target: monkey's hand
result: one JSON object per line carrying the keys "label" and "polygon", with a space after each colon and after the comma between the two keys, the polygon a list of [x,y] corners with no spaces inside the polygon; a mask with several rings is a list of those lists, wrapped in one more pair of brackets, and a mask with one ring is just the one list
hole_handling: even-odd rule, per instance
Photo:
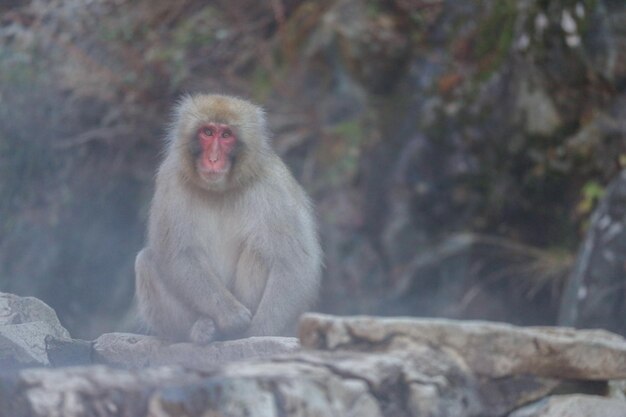
{"label": "monkey's hand", "polygon": [[217,330],[215,324],[213,320],[207,317],[204,317],[197,320],[192,326],[190,330],[189,337],[192,342],[199,344],[207,344],[215,339]]}
{"label": "monkey's hand", "polygon": [[242,304],[233,297],[232,302],[226,303],[220,311],[213,317],[222,335],[234,335],[242,333],[249,328],[252,318],[252,316],[248,308]]}

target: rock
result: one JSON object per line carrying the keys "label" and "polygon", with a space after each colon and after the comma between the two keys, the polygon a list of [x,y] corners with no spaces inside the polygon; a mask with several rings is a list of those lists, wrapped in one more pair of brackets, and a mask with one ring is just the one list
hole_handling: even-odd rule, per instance
{"label": "rock", "polygon": [[272,355],[293,352],[299,349],[298,339],[285,337],[258,337],[214,343],[204,346],[187,343],[172,344],[151,336],[121,333],[111,333],[102,335],[93,342],[71,339],[69,332],[61,326],[54,310],[38,299],[31,297],[20,297],[12,294],[0,293],[0,372],[31,366],[66,366],[99,363],[129,368],[138,368],[168,364],[180,365],[196,369],[208,369],[227,362],[245,359],[267,357]]}
{"label": "rock", "polygon": [[[528,375],[518,376],[500,378],[487,378],[481,379],[480,389],[483,407],[497,416],[502,416],[515,409],[544,397],[563,385],[562,380],[539,378]],[[572,390],[580,389],[580,392],[585,392],[586,387],[582,386],[577,386]]]}
{"label": "rock", "polygon": [[622,399],[622,400],[626,400],[626,380],[617,380],[615,381],[610,381],[608,389],[609,389],[609,396]]}
{"label": "rock", "polygon": [[45,416],[161,416],[246,415],[252,417],[312,415],[360,416],[371,417],[396,416],[499,417],[517,407],[520,401],[534,401],[547,394],[546,386],[530,395],[519,396],[511,402],[512,395],[500,396],[502,389],[491,390],[497,383],[487,386],[475,378],[459,357],[441,348],[423,346],[420,351],[399,353],[325,352],[317,351],[301,352],[263,359],[228,364],[208,372],[171,366],[130,370],[115,370],[101,366],[30,370],[22,371],[10,378],[0,377],[0,403],[6,405],[0,409],[0,417]]}
{"label": "rock", "polygon": [[615,317],[625,317],[626,307],[623,302],[624,292],[619,290],[626,285],[626,170],[623,170],[607,187],[606,192],[592,216],[589,230],[579,250],[575,264],[569,277],[563,295],[559,315],[559,324],[580,327],[601,327],[626,335],[626,320],[616,320]]}
{"label": "rock", "polygon": [[[97,366],[19,371],[13,376],[0,376],[0,417],[43,416],[170,416],[243,415],[263,417],[309,415],[400,416],[499,417],[530,404],[559,389],[563,392],[560,379],[591,374],[581,372],[591,365],[583,361],[577,369],[570,362],[582,351],[599,360],[595,375],[608,374],[606,367],[613,366],[617,374],[621,365],[608,353],[619,351],[623,339],[604,332],[580,332],[564,329],[519,328],[502,324],[440,320],[357,318],[342,318],[310,313],[302,320],[300,328],[303,346],[325,350],[299,350],[294,338],[254,338],[216,343],[204,346],[183,343],[171,345],[154,337],[125,334],[105,334],[93,343],[95,359],[112,365],[135,369],[123,370]],[[233,363],[229,361],[252,356],[267,356],[278,351],[292,352]],[[545,363],[548,359],[564,365],[562,375],[555,375],[557,367]],[[569,392],[585,392],[582,386],[572,384]],[[535,377],[533,373],[554,375],[554,379]],[[542,365],[549,371],[541,373],[534,367]],[[156,366],[164,363],[175,363],[182,366]]]}
{"label": "rock", "polygon": [[0,380],[0,417],[36,417],[121,416],[145,416],[147,399],[158,387],[194,382],[202,379],[199,373],[178,368],[156,368],[133,372],[110,369],[103,366],[89,366],[58,369],[32,369],[20,371],[18,375]]}
{"label": "rock", "polygon": [[[10,358],[24,356],[26,361],[57,364],[96,361],[106,365],[31,369],[0,372],[0,417],[89,416],[175,417],[224,416],[276,417],[324,415],[378,417],[390,416],[467,417],[545,417],[565,415],[620,417],[624,415],[624,395],[610,399],[599,396],[623,391],[622,381],[606,381],[625,375],[626,341],[605,331],[579,331],[560,328],[524,328],[497,323],[427,319],[357,317],[337,317],[310,313],[301,319],[300,330],[303,351],[295,338],[259,337],[213,343],[205,346],[183,343],[172,344],[151,336],[120,333],[104,334],[93,342],[80,341],[49,334],[40,346],[37,337],[55,327],[47,321],[0,325],[12,335],[13,347],[36,337]],[[555,392],[573,394],[548,397]]]}
{"label": "rock", "polygon": [[525,128],[528,133],[538,135],[549,136],[562,126],[562,121],[556,108],[549,94],[538,87],[534,91],[527,81],[525,82],[520,82],[520,90],[518,96],[518,104],[519,112],[525,119]]}
{"label": "rock", "polygon": [[580,395],[563,395],[550,397],[537,403],[523,408],[509,415],[509,417],[564,417],[568,416],[585,417],[622,417],[626,416],[626,401],[612,398],[605,398],[596,396]]}
{"label": "rock", "polygon": [[21,297],[13,294],[0,292],[0,325],[6,325],[27,323],[34,322],[43,322],[48,323],[54,330],[56,336],[61,337],[70,338],[69,333],[61,324],[54,310],[42,301],[34,297]]}
{"label": "rock", "polygon": [[168,365],[180,365],[196,369],[210,369],[220,364],[237,360],[268,357],[272,355],[294,352],[299,349],[299,343],[296,338],[284,337],[255,337],[230,341],[216,342],[204,346],[190,343],[179,343],[171,344],[155,337],[142,335],[122,333],[109,333],[101,336],[95,340],[93,345],[95,361],[100,363],[130,368],[141,368],[149,366]]}
{"label": "rock", "polygon": [[30,323],[7,325],[0,325],[0,360],[3,370],[14,367],[17,368],[27,366],[44,366],[50,364],[47,356],[46,347],[46,338],[55,332],[55,328],[47,323],[43,322],[32,322]]}
{"label": "rock", "polygon": [[61,325],[53,309],[38,299],[30,297],[20,297],[10,294],[0,293],[0,371],[7,371],[32,366],[72,366],[99,363],[128,368],[138,368],[168,364],[184,366],[195,369],[210,369],[220,364],[237,360],[268,357],[272,355],[294,352],[299,349],[298,339],[285,337],[258,337],[229,341],[217,342],[204,346],[187,343],[172,343],[150,336],[121,333],[111,333],[102,335],[93,342],[71,339],[69,333]]}
{"label": "rock", "polygon": [[344,378],[321,366],[305,363],[286,362],[270,364],[254,364],[250,366],[226,369],[224,375],[214,376],[199,383],[164,389],[158,392],[150,399],[148,415],[167,417],[183,415],[196,416],[235,416],[268,417],[308,415],[315,416],[342,416],[355,415],[371,417],[380,417],[384,416],[379,403],[370,391],[365,381],[354,378]]}
{"label": "rock", "polygon": [[626,379],[626,340],[619,336],[603,330],[578,330],[554,327],[518,327],[506,324],[475,321],[460,321],[436,319],[350,317],[341,318],[318,314],[306,314],[300,322],[300,338],[304,348],[333,350],[374,351],[410,350],[415,346],[429,345],[444,346],[462,357],[471,369],[479,375],[494,378],[518,375],[531,375],[550,378],[597,380]]}
{"label": "rock", "polygon": [[45,340],[46,344],[46,350],[48,359],[51,365],[56,367],[61,366],[66,366],[87,365],[93,363],[93,342],[75,339],[60,339],[49,337]]}
{"label": "rock", "polygon": [[5,371],[15,368],[30,366],[45,366],[50,364],[46,350],[47,342],[53,339],[70,340],[69,332],[60,323],[53,309],[38,299],[31,297],[21,297],[6,293],[0,293],[0,369]]}
{"label": "rock", "polygon": [[554,381],[526,378],[481,379],[476,377],[460,356],[446,347],[424,344],[386,352],[304,351],[267,358],[227,364],[209,371],[190,368],[168,367],[127,370],[113,370],[99,366],[22,371],[12,379],[0,379],[0,400],[9,401],[9,407],[0,410],[0,417],[64,415],[69,417],[87,415],[97,409],[100,416],[128,415],[139,416],[160,416],[247,415],[253,417],[311,415],[363,416],[370,417],[397,416],[499,417],[527,402],[539,400],[555,387]]}

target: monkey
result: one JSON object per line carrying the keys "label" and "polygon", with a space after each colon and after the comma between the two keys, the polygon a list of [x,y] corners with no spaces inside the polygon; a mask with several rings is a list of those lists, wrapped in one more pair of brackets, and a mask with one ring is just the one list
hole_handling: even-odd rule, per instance
{"label": "monkey", "polygon": [[175,107],[173,119],[167,135],[164,157],[157,172],[154,194],[149,213],[146,245],[137,255],[135,263],[136,296],[140,315],[153,334],[170,340],[200,343],[243,337],[286,335],[292,332],[299,315],[314,305],[320,288],[322,255],[311,201],[271,145],[264,110],[247,100],[224,95],[197,94],[185,96]]}

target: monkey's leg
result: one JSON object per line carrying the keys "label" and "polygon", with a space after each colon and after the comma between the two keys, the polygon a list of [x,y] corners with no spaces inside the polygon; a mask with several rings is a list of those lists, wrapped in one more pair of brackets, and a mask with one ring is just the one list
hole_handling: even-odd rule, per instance
{"label": "monkey's leg", "polygon": [[213,320],[207,317],[198,318],[198,314],[189,309],[170,292],[165,288],[165,284],[161,278],[156,264],[153,259],[151,250],[146,248],[139,253],[135,262],[137,297],[140,311],[144,319],[153,331],[160,336],[176,340],[190,340],[197,343],[207,343],[215,339],[216,329]]}
{"label": "monkey's leg", "polygon": [[269,270],[258,252],[251,250],[249,247],[245,246],[237,263],[235,280],[233,286],[233,293],[237,299],[241,301],[250,311],[256,311],[264,291],[266,284]]}
{"label": "monkey's leg", "polygon": [[[246,336],[265,336],[293,334],[298,317],[312,305],[317,293],[317,282],[314,275],[315,271],[307,271],[305,264],[300,271],[288,266],[293,263],[283,262],[277,259],[268,271],[267,281],[257,308]],[[256,271],[268,270],[262,263],[257,266]]]}
{"label": "monkey's leg", "polygon": [[217,331],[215,323],[213,320],[207,317],[203,317],[195,321],[191,328],[189,332],[189,337],[192,342],[200,344],[206,344],[212,341],[216,338]]}
{"label": "monkey's leg", "polygon": [[199,255],[190,250],[188,250],[175,256],[172,265],[172,270],[177,273],[175,285],[168,286],[190,307],[202,314],[213,319],[221,336],[228,337],[241,333],[249,327],[251,320],[251,314],[248,308],[241,303],[224,285],[219,276],[215,275],[214,269],[206,256]]}

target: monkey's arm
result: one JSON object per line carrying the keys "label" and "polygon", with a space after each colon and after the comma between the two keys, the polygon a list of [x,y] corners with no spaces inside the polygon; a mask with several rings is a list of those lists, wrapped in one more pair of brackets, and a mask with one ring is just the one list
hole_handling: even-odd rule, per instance
{"label": "monkey's arm", "polygon": [[175,295],[192,308],[214,320],[219,330],[225,334],[233,334],[244,330],[249,326],[251,319],[251,312],[234,297],[232,293],[228,290],[203,256],[198,256],[197,252],[189,247],[173,257],[171,264],[171,270],[176,272],[176,277],[170,277],[173,282],[168,283]]}
{"label": "monkey's arm", "polygon": [[317,297],[319,282],[319,261],[316,257],[318,253],[307,253],[307,247],[297,242],[292,242],[283,246],[281,256],[269,255],[259,255],[255,257],[256,269],[259,272],[267,271],[267,281],[246,336],[277,335],[283,335],[287,333],[293,333],[297,319],[302,313],[311,308]]}
{"label": "monkey's arm", "polygon": [[274,335],[283,335],[293,333],[297,318],[311,306],[315,298],[316,291],[307,284],[307,280],[302,278],[302,272],[297,272],[284,265],[275,264],[271,269],[265,290],[247,333],[248,336]]}

